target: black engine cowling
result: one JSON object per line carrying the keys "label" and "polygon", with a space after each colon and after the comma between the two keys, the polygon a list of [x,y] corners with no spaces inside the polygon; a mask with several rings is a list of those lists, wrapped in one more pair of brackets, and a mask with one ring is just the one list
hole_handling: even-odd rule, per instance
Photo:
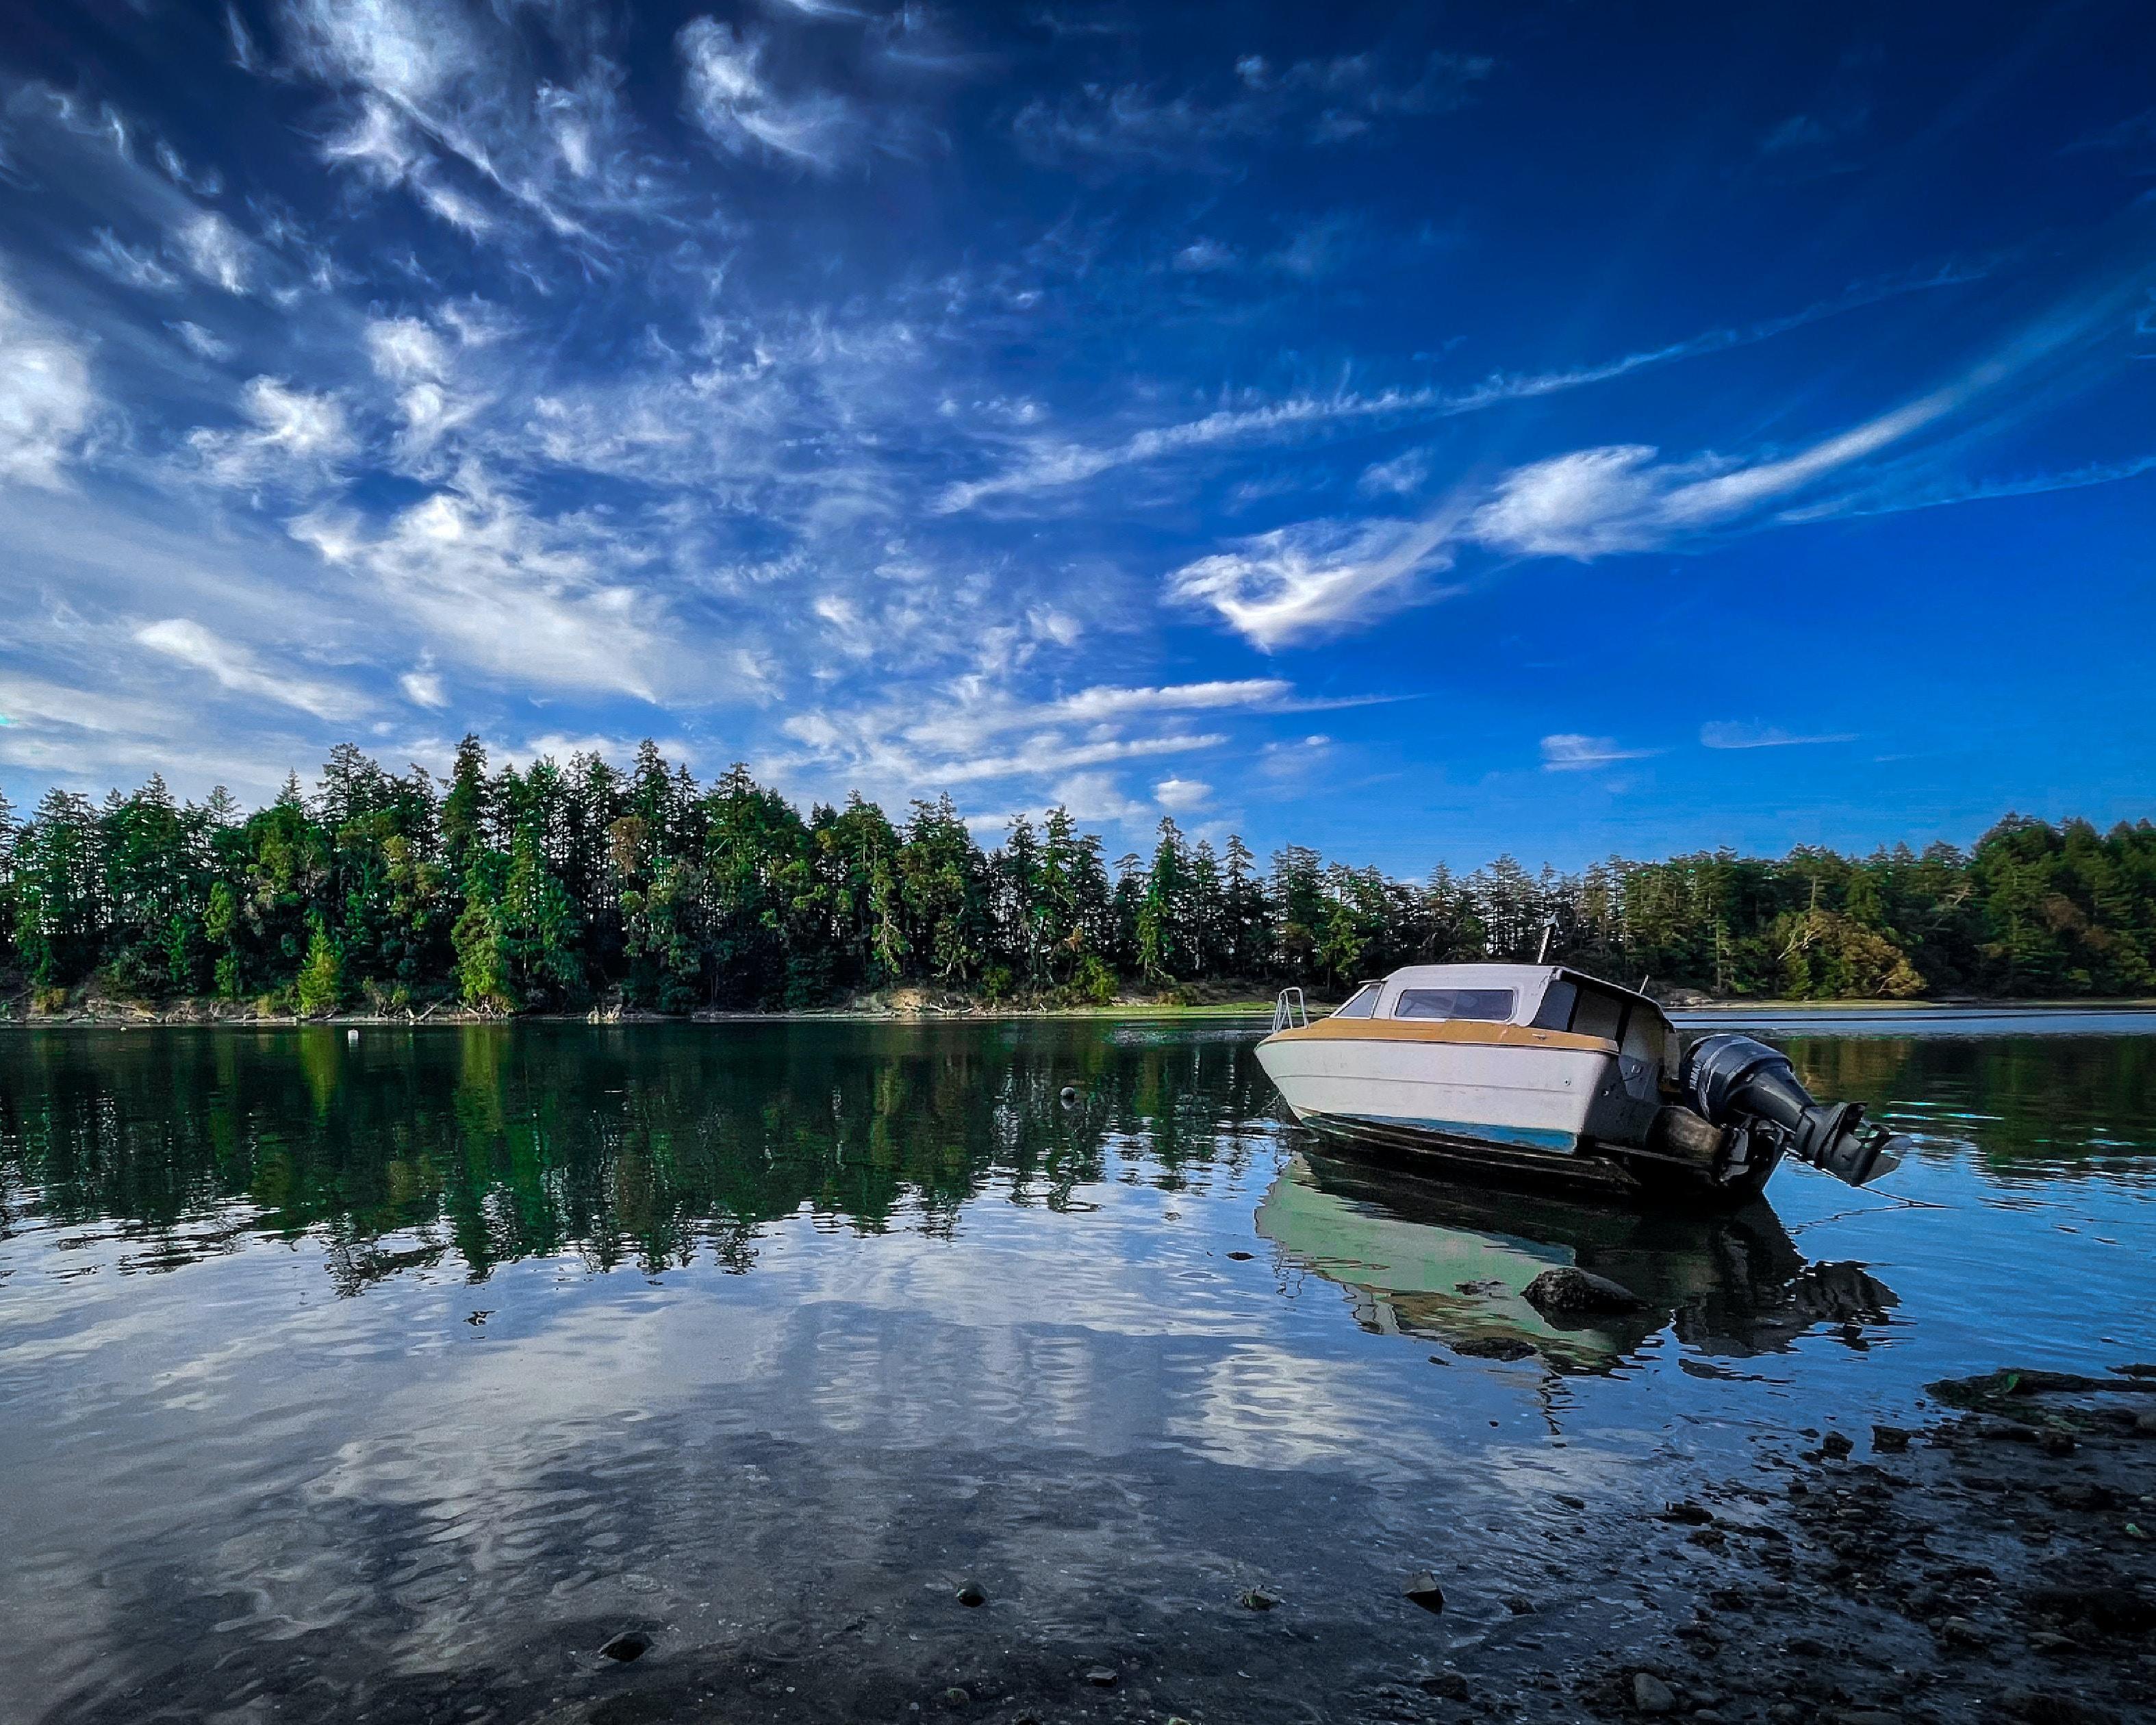
{"label": "black engine cowling", "polygon": [[1779,1143],[1787,1153],[1858,1187],[1899,1164],[1908,1142],[1882,1127],[1865,1125],[1863,1103],[1820,1104],[1809,1096],[1784,1055],[1755,1039],[1734,1033],[1720,1033],[1704,1038],[1686,1051],[1679,1081],[1695,1110],[1715,1126],[1742,1129]]}

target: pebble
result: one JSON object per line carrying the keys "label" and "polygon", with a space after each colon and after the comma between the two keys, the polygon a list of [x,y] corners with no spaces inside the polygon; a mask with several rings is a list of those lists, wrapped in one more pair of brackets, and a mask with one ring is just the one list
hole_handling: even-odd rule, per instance
{"label": "pebble", "polygon": [[961,1686],[953,1686],[945,1690],[942,1698],[946,1706],[954,1708],[962,1708],[970,1704],[971,1697],[968,1691]]}
{"label": "pebble", "polygon": [[1824,1455],[1837,1460],[1846,1458],[1854,1450],[1853,1441],[1844,1433],[1835,1431],[1827,1433],[1821,1441],[1820,1449]]}
{"label": "pebble", "polygon": [[650,1636],[641,1631],[631,1630],[619,1633],[603,1644],[598,1651],[601,1656],[623,1663],[634,1661],[647,1651],[652,1644]]}
{"label": "pebble", "polygon": [[1676,1695],[1667,1684],[1650,1672],[1640,1671],[1635,1674],[1632,1683],[1632,1697],[1635,1708],[1642,1714],[1663,1715],[1673,1712],[1676,1705]]}
{"label": "pebble", "polygon": [[1114,1669],[1105,1666],[1096,1666],[1088,1670],[1085,1675],[1085,1681],[1094,1686],[1103,1688],[1114,1688],[1119,1681],[1119,1675]]}
{"label": "pebble", "polygon": [[1882,1453],[1902,1453],[1909,1448],[1913,1434],[1904,1429],[1887,1425],[1875,1425],[1872,1432],[1873,1449]]}
{"label": "pebble", "polygon": [[987,1596],[983,1589],[975,1582],[968,1580],[957,1591],[956,1599],[962,1605],[971,1608],[983,1606],[987,1601]]}
{"label": "pebble", "polygon": [[1268,1611],[1281,1603],[1281,1597],[1265,1589],[1255,1587],[1245,1590],[1239,1596],[1239,1603],[1246,1609],[1255,1611]]}

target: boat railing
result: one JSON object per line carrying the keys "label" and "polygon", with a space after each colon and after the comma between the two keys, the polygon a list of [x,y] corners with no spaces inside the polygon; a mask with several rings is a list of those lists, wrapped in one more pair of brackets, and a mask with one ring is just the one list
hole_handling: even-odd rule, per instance
{"label": "boat railing", "polygon": [[1276,999],[1272,1026],[1275,1034],[1288,1029],[1306,1027],[1310,1021],[1303,990],[1299,987],[1290,987],[1281,990]]}

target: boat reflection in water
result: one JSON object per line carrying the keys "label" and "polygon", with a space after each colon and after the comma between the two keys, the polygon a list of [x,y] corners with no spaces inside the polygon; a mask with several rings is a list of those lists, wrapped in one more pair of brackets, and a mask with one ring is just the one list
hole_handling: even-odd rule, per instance
{"label": "boat reflection in water", "polygon": [[[1255,1219],[1259,1232],[1306,1266],[1351,1291],[1358,1322],[1375,1332],[1410,1334],[1471,1356],[1518,1359],[1532,1352],[1560,1373],[1594,1373],[1616,1368],[1650,1337],[1673,1326],[1677,1338],[1697,1353],[1735,1358],[1784,1349],[1803,1333],[1828,1327],[1859,1348],[1896,1303],[1894,1294],[1858,1265],[1807,1263],[1764,1200],[1722,1214],[1645,1214],[1457,1185],[1384,1167],[1305,1153],[1290,1159],[1262,1202]],[[1522,1291],[1543,1271],[1569,1265],[1620,1284],[1643,1301],[1640,1310],[1620,1315],[1544,1316]]]}

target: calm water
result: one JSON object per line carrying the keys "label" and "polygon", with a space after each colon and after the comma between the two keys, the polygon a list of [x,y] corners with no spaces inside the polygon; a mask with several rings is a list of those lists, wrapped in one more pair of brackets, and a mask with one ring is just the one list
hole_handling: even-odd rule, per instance
{"label": "calm water", "polygon": [[[1116,1667],[1129,1705],[1213,1717],[1331,1717],[1376,1676],[1639,1627],[1657,1609],[1653,1588],[1574,1533],[1581,1516],[1654,1504],[1795,1427],[1909,1414],[1925,1381],[2012,1362],[2094,1369],[2156,1352],[2156,1037],[2098,1019],[2050,1034],[1794,1034],[1786,1045],[1818,1092],[1875,1099],[1922,1153],[1871,1193],[1785,1169],[1763,1206],[1720,1221],[1655,1221],[1423,1183],[1316,1156],[1281,1122],[1242,1024],[793,1025],[90,1033],[0,1035],[0,1718],[910,1717],[965,1683],[977,1708]],[[1654,1305],[1614,1327],[1553,1330],[1517,1294],[1543,1264],[1577,1261],[1627,1282]],[[1432,1566],[1451,1598],[1441,1620],[1400,1601],[1402,1576]],[[628,1627],[654,1637],[643,1661],[618,1667],[593,1651]],[[1235,1603],[1255,1583],[1287,1602],[1261,1615]],[[969,1612],[952,1594],[970,1578],[990,1602]]]}

